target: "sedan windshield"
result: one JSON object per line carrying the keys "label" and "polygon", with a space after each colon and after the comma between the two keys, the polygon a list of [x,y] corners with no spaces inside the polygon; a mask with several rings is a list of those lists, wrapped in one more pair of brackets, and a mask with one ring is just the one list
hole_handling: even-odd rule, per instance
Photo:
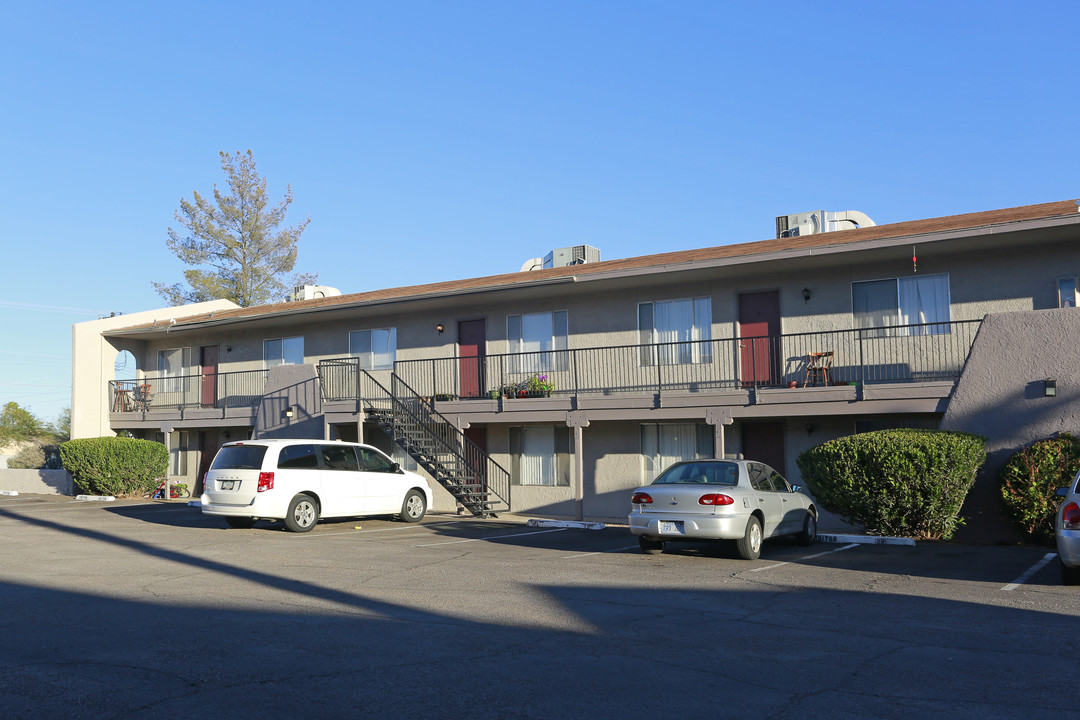
{"label": "sedan windshield", "polygon": [[688,462],[674,465],[667,470],[654,480],[653,484],[704,484],[733,486],[737,484],[738,474],[738,464],[726,462],[715,462],[703,463]]}

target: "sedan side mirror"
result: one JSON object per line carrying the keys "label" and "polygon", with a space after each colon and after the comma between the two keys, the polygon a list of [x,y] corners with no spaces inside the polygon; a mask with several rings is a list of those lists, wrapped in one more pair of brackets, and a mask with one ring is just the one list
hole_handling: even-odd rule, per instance
{"label": "sedan side mirror", "polygon": [[792,488],[792,492],[801,492],[802,490],[802,486],[795,484],[791,486]]}
{"label": "sedan side mirror", "polygon": [[391,472],[398,474],[403,474],[403,470],[401,468],[400,464],[395,462],[391,466]]}

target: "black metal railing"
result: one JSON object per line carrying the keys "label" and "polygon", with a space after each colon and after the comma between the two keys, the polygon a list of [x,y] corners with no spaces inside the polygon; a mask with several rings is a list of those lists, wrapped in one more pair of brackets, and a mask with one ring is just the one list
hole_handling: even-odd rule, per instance
{"label": "black metal railing", "polygon": [[356,400],[369,418],[381,427],[399,447],[414,459],[470,511],[479,516],[510,508],[510,474],[444,417],[398,376],[390,374],[391,390],[375,379],[367,370],[360,368],[358,358],[342,358],[320,362],[318,370],[325,400]]}
{"label": "black metal railing", "polygon": [[152,377],[134,380],[109,381],[110,411],[119,413],[196,408],[218,408],[255,407],[264,394],[268,370],[257,370],[168,377]]}
{"label": "black metal railing", "polygon": [[[557,395],[686,392],[749,388],[895,383],[958,379],[982,320],[792,334],[777,336],[590,348],[499,355],[396,361],[394,373],[425,398],[440,399]],[[356,395],[347,375],[338,377],[330,373],[323,380],[324,399],[350,399]]]}

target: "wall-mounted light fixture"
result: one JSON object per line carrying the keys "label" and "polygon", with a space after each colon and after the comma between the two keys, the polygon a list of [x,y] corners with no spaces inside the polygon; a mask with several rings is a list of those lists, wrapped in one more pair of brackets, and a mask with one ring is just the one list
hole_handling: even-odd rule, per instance
{"label": "wall-mounted light fixture", "polygon": [[292,406],[289,406],[283,411],[282,415],[283,419],[287,420],[291,419],[294,415],[294,410]]}
{"label": "wall-mounted light fixture", "polygon": [[436,325],[436,329],[439,334],[443,333],[445,328],[443,324],[440,323]]}
{"label": "wall-mounted light fixture", "polygon": [[226,345],[226,351],[227,353],[231,353],[232,351],[232,349],[231,345]]}
{"label": "wall-mounted light fixture", "polygon": [[1055,397],[1057,394],[1056,379],[1050,378],[1044,380],[1044,396],[1049,397]]}
{"label": "wall-mounted light fixture", "polygon": [[807,424],[805,425],[805,429],[808,436],[812,435],[815,429],[813,424]]}
{"label": "wall-mounted light fixture", "polygon": [[227,442],[231,439],[231,435],[230,431],[226,430],[223,434],[225,441]]}
{"label": "wall-mounted light fixture", "polygon": [[805,287],[801,291],[804,299],[804,303],[808,303],[808,302],[811,297],[811,292],[809,288]]}

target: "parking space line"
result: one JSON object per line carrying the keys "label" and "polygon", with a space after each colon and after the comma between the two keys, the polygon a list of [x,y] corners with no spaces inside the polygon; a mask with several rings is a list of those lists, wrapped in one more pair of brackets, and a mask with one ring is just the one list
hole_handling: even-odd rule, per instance
{"label": "parking space line", "polygon": [[369,529],[371,530],[356,529],[332,532],[312,532],[300,534],[302,538],[314,538],[345,535],[349,535],[366,534],[420,529],[426,527],[433,527],[441,525],[454,525],[459,523],[452,521],[440,523],[408,524],[387,528]]}
{"label": "parking space line", "polygon": [[1000,589],[1003,591],[1011,591],[1024,584],[1037,572],[1047,565],[1053,559],[1058,555],[1052,552],[1046,554],[1041,560],[1031,567],[1011,583]]}
{"label": "parking space line", "polygon": [[[801,558],[796,562],[801,562],[806,560],[813,559],[854,548],[859,546],[858,542],[841,547],[807,556]],[[752,572],[757,572],[771,569],[783,566],[792,563],[788,562],[782,562],[771,565],[757,568],[753,568],[748,571]]]}
{"label": "parking space line", "polygon": [[450,541],[417,545],[414,547],[427,547],[475,542],[500,540],[506,538],[510,538],[564,531],[568,528],[557,528],[553,529],[507,535]]}
{"label": "parking space line", "polygon": [[635,549],[640,546],[636,544],[633,545],[601,551],[582,553],[569,556],[565,556],[560,559],[575,559],[595,555],[619,552]]}

